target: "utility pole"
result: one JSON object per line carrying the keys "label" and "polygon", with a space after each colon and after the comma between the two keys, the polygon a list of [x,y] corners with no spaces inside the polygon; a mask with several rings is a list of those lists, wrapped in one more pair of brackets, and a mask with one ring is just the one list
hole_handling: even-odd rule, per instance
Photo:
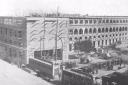
{"label": "utility pole", "polygon": [[[45,42],[45,15],[44,17],[44,22],[43,20],[44,24],[43,27],[44,35],[43,33],[43,38],[40,36],[40,46],[41,58],[43,58],[41,57],[45,55],[43,54],[42,56],[42,52],[45,53],[43,51],[45,49],[45,44],[44,46]],[[43,39],[43,50],[42,49],[42,43],[41,42]]]}
{"label": "utility pole", "polygon": [[[44,17],[44,26],[43,24],[44,28],[43,26],[44,30],[43,39],[43,50],[42,51],[46,50],[45,49],[45,15]],[[45,56],[45,53],[43,51],[43,56]]]}
{"label": "utility pole", "polygon": [[40,54],[42,58],[42,53],[41,51],[42,47],[41,49],[42,44],[41,46],[41,41],[42,39],[40,35]]}
{"label": "utility pole", "polygon": [[57,22],[56,27],[55,40],[55,62],[57,59],[57,43],[58,31],[58,10],[59,8],[57,6]]}

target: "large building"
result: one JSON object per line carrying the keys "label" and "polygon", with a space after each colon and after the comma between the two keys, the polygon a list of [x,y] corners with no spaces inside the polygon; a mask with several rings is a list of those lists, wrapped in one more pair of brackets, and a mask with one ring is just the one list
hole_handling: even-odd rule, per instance
{"label": "large building", "polygon": [[74,42],[84,40],[91,39],[94,46],[97,48],[101,46],[108,46],[119,41],[123,42],[121,43],[126,43],[128,40],[128,17],[124,16],[87,16],[85,17],[69,18],[69,37],[70,35],[69,40],[70,44],[69,45],[69,51],[75,51],[73,50],[74,48]]}
{"label": "large building", "polygon": [[[67,47],[63,50],[64,54],[71,54],[71,53],[75,52],[74,47],[74,43],[78,41],[84,40],[91,39],[92,42],[96,49],[97,48],[103,46],[108,46],[119,41],[120,41],[124,44],[127,44],[128,38],[128,17],[126,16],[82,16],[78,16],[74,17],[60,17],[58,18],[59,24],[58,30],[65,30],[66,38],[62,38],[62,39],[66,39],[62,41],[66,41]],[[38,49],[39,50],[44,47],[42,47],[40,45],[40,36],[44,36],[40,34],[43,34],[44,32],[44,23],[42,22],[46,21],[48,23],[45,23],[45,29],[51,31],[49,30],[56,29],[57,23],[56,25],[57,19],[56,17],[52,18],[50,18],[46,17],[44,21],[44,18],[31,18],[31,17],[27,19],[29,22],[29,26],[28,28],[32,30],[30,31],[29,29],[29,33],[32,37],[34,36],[36,37],[32,38],[29,36],[28,36],[31,42],[27,42],[31,44],[30,47],[29,51]],[[53,45],[55,44],[48,40],[47,43],[46,47],[48,47]],[[67,55],[65,57],[66,59],[64,60],[68,60],[68,59]],[[62,47],[61,45],[57,45],[61,48]],[[54,46],[50,48],[54,49]],[[36,44],[33,43],[37,42],[36,43]],[[48,44],[48,43],[52,43],[50,44]],[[32,48],[33,45],[34,48]],[[36,38],[38,37],[38,39]],[[64,45],[63,47],[65,47]],[[38,36],[37,35],[38,33]]]}
{"label": "large building", "polygon": [[20,66],[23,64],[26,64],[26,60],[27,56],[26,57],[27,48],[26,50],[27,46],[27,40],[26,36],[27,38],[26,31],[27,33],[26,26],[26,18],[22,17],[0,17],[0,58],[9,62],[17,65]]}
{"label": "large building", "polygon": [[[30,59],[31,67],[32,67],[41,71],[46,74],[47,73],[51,75],[53,77],[56,75],[58,75],[60,67],[60,63],[62,63],[62,61],[55,61],[53,57],[55,56],[51,53],[53,53],[56,46],[55,45],[55,36],[57,31],[57,49],[63,49],[62,56],[61,55],[63,62],[69,62],[76,59],[70,59],[69,55],[71,56],[72,54],[77,53],[74,48],[74,43],[80,41],[90,39],[95,47],[96,48],[103,46],[108,46],[119,41],[120,41],[124,44],[127,44],[128,38],[128,17],[124,16],[79,16],[75,16],[77,17],[71,16],[73,17],[44,17],[27,17],[27,48],[28,58],[32,58]],[[42,64],[48,60],[50,57],[51,59],[50,64],[49,66],[45,65],[41,65]],[[39,64],[39,63],[34,63],[37,62],[39,61],[37,60],[44,60],[39,62],[41,63],[40,66],[39,68]],[[43,68],[43,66],[49,67],[47,68]],[[36,55],[34,57],[34,51]],[[48,54],[43,54],[45,53],[50,53]],[[76,61],[78,60],[79,61],[77,58]],[[38,66],[38,68],[36,68],[37,66]],[[37,59],[32,59],[35,58]],[[57,62],[57,66],[56,64]],[[49,68],[50,66],[50,70]]]}

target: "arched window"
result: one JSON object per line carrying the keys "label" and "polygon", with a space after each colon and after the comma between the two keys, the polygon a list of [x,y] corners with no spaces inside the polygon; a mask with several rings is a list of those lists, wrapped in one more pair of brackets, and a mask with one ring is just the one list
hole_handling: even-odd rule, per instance
{"label": "arched window", "polygon": [[98,33],[101,33],[101,29],[99,27],[98,29]]}
{"label": "arched window", "polygon": [[78,30],[76,28],[74,31],[74,34],[78,34]]}
{"label": "arched window", "polygon": [[127,31],[127,27],[125,27],[125,31]]}
{"label": "arched window", "polygon": [[82,37],[80,37],[79,40],[82,40]]}
{"label": "arched window", "polygon": [[79,32],[79,34],[83,34],[83,29],[80,29]]}
{"label": "arched window", "polygon": [[120,26],[119,31],[122,31]]}
{"label": "arched window", "polygon": [[72,41],[72,38],[69,38],[69,41]]}
{"label": "arched window", "polygon": [[116,27],[116,31],[118,32],[118,27]]}
{"label": "arched window", "polygon": [[112,32],[112,28],[111,29],[110,27],[109,32]]}
{"label": "arched window", "polygon": [[113,32],[115,32],[115,27],[113,27]]}
{"label": "arched window", "polygon": [[72,36],[73,32],[73,29],[70,29],[69,31],[69,35],[70,33]]}
{"label": "arched window", "polygon": [[84,38],[87,39],[87,37]]}
{"label": "arched window", "polygon": [[108,32],[108,28],[106,28],[106,32]]}
{"label": "arched window", "polygon": [[89,32],[90,33],[92,33],[92,29],[90,27]]}
{"label": "arched window", "polygon": [[85,34],[88,33],[88,29],[85,29],[84,32]]}
{"label": "arched window", "polygon": [[93,30],[93,33],[97,33],[95,32],[97,31],[95,27]]}
{"label": "arched window", "polygon": [[123,32],[125,29],[125,27],[123,27],[122,30]]}
{"label": "arched window", "polygon": [[102,32],[105,32],[104,28],[102,28]]}
{"label": "arched window", "polygon": [[75,37],[76,42],[77,41],[77,37]]}

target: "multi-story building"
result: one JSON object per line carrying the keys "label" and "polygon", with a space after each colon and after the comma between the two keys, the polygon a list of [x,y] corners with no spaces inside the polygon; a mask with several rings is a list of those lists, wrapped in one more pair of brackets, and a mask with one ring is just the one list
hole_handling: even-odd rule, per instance
{"label": "multi-story building", "polygon": [[26,37],[27,37],[26,32],[27,34],[26,27],[26,18],[22,17],[0,17],[0,58],[9,62],[17,65],[20,66],[23,64],[26,64],[26,56],[27,58],[26,54],[27,50],[26,51],[27,46]]}
{"label": "multi-story building", "polygon": [[123,43],[123,42],[127,42],[128,40],[128,17],[124,16],[87,16],[85,17],[81,17],[69,18],[69,27],[68,25],[69,33],[69,43],[70,41],[69,47],[69,51],[71,51],[72,52],[74,48],[74,42],[78,41],[83,40],[91,39],[94,46],[97,48],[101,46],[107,46],[117,42],[120,41]]}
{"label": "multi-story building", "polygon": [[[108,46],[119,41],[120,41],[124,44],[126,44],[128,40],[128,17],[126,16],[87,16],[81,17],[83,16],[79,16],[75,17],[58,17],[59,23],[61,23],[61,25],[64,20],[67,23],[63,23],[64,26],[60,27],[60,24],[59,25],[58,29],[59,31],[62,27],[64,29],[67,36],[63,39],[67,39],[66,40],[62,40],[67,42],[66,44],[68,45],[67,48],[64,49],[64,54],[68,54],[75,52],[74,49],[74,43],[77,41],[85,40],[90,39],[95,47],[96,48],[103,46]],[[34,35],[35,36],[32,41],[31,43],[32,46],[31,46],[30,46],[32,50],[32,47],[33,45],[34,49],[35,47],[39,49],[37,50],[40,50],[40,44],[39,40],[41,35],[42,37],[44,27],[43,24],[43,18],[28,18],[30,24],[29,28],[31,29],[30,34],[32,36]],[[50,31],[50,28],[52,31],[53,27],[55,29],[57,25],[56,26],[56,22],[57,18],[47,18],[49,17],[45,18],[45,21],[48,21],[48,23],[45,23],[45,29]],[[44,47],[47,47],[55,44],[50,41],[48,41],[48,42],[52,43],[46,46]],[[36,42],[35,45],[37,46],[34,46],[34,42]],[[68,60],[68,57],[66,57],[66,60]],[[28,35],[29,39],[32,39],[29,37]],[[31,20],[32,23],[30,23]],[[66,26],[65,26],[64,24],[66,24]],[[33,33],[33,35],[31,34]],[[37,37],[37,33],[38,35]],[[65,55],[67,56],[69,55]],[[67,31],[69,32],[66,32]]]}
{"label": "multi-story building", "polygon": [[[128,39],[128,17],[124,16],[87,16],[81,17],[83,16],[78,16],[76,17],[44,17],[27,17],[27,45],[28,46],[27,48],[28,58],[32,58],[30,61],[33,60],[32,64],[33,68],[35,68],[38,66],[41,70],[47,73],[47,72],[50,72],[46,70],[48,70],[52,71],[49,73],[53,76],[58,75],[58,73],[57,73],[60,68],[60,65],[61,61],[58,62],[53,59],[51,59],[50,66],[52,63],[52,69],[43,68],[41,64],[40,68],[37,63],[34,62],[38,62],[39,58],[44,61],[40,61],[40,63],[44,64],[45,61],[44,57],[48,58],[49,56],[50,55],[42,56],[44,55],[42,51],[52,50],[56,49],[55,48],[55,36],[57,32],[57,48],[59,49],[63,49],[62,52],[63,53],[61,57],[64,62],[68,62],[73,60],[75,59],[70,59],[69,55],[76,53],[74,47],[74,43],[78,41],[90,39],[95,47],[96,48],[100,47],[101,46],[108,46],[119,41],[120,41],[123,43],[127,43]],[[34,56],[34,52],[36,51],[38,55]],[[76,58],[76,63],[78,59],[78,63],[79,62],[78,58],[77,60]],[[37,58],[38,56],[38,59],[33,59],[33,58]],[[51,56],[54,57],[54,56],[55,55]],[[57,65],[55,64],[58,63]]]}

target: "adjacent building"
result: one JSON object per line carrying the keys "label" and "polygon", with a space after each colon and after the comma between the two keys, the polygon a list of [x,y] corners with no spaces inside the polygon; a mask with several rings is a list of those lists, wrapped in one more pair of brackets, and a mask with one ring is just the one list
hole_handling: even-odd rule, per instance
{"label": "adjacent building", "polygon": [[26,64],[27,55],[26,57],[27,50],[26,47],[27,49],[27,36],[26,32],[27,34],[26,22],[26,18],[22,17],[0,17],[0,58],[9,62],[17,65],[20,66],[23,64]]}
{"label": "adjacent building", "polygon": [[74,51],[74,42],[84,40],[91,39],[93,44],[96,48],[103,46],[108,46],[119,41],[123,42],[121,43],[126,43],[128,40],[128,17],[126,16],[87,16],[85,17],[76,17],[72,18],[74,17],[69,18],[69,24],[68,28],[69,32],[68,31],[69,39],[69,51],[72,52]]}

